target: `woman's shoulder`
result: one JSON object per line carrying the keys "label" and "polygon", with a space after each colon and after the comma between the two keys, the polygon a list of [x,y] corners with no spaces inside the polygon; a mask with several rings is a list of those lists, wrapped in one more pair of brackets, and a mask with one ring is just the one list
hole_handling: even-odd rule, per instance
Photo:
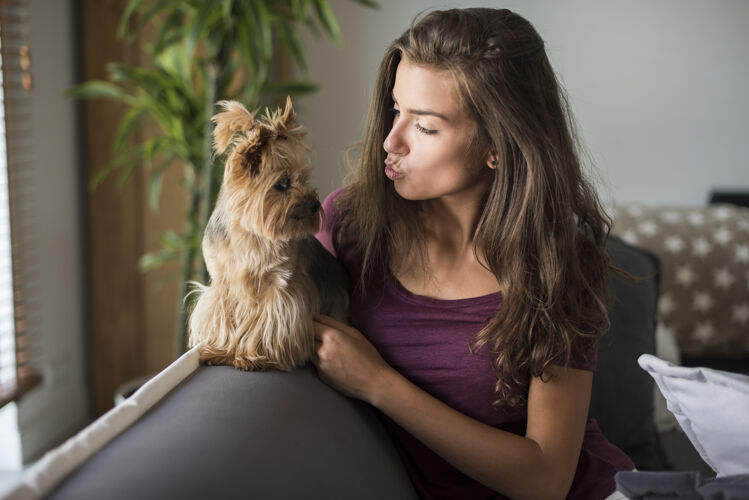
{"label": "woman's shoulder", "polygon": [[341,195],[346,187],[344,186],[336,189],[329,194],[323,202],[320,229],[315,236],[320,242],[332,255],[336,256],[335,241],[336,235],[342,223],[343,212],[340,206]]}
{"label": "woman's shoulder", "polygon": [[324,200],[322,206],[324,213],[326,218],[340,218],[341,210],[340,212],[339,204],[341,196],[346,186],[342,186],[337,188],[327,195]]}

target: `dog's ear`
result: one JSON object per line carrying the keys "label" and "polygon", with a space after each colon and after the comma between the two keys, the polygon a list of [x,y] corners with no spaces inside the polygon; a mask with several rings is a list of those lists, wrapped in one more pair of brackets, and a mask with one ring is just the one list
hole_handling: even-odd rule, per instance
{"label": "dog's ear", "polygon": [[239,101],[220,101],[216,104],[223,110],[211,118],[215,125],[213,132],[213,147],[215,152],[220,155],[224,152],[231,143],[235,133],[242,131],[247,132],[251,130],[255,125],[254,117]]}
{"label": "dog's ear", "polygon": [[241,164],[243,168],[248,169],[252,177],[259,172],[262,161],[262,152],[273,136],[274,132],[264,126],[258,126],[246,134],[248,139]]}
{"label": "dog's ear", "polygon": [[297,115],[293,108],[291,99],[288,95],[283,112],[279,107],[271,119],[272,127],[276,130],[278,139],[286,139],[290,137],[293,137],[300,140],[307,134],[304,128],[296,124]]}
{"label": "dog's ear", "polygon": [[287,96],[284,110],[279,120],[286,130],[290,130],[293,129],[296,123],[296,114],[293,108],[292,102],[290,96]]}

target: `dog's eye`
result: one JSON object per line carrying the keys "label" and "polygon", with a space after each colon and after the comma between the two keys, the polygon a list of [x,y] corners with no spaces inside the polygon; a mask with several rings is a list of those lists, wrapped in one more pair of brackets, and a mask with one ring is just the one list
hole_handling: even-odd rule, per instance
{"label": "dog's eye", "polygon": [[284,177],[278,181],[274,184],[274,188],[279,191],[285,191],[289,189],[291,185],[291,181],[288,177]]}

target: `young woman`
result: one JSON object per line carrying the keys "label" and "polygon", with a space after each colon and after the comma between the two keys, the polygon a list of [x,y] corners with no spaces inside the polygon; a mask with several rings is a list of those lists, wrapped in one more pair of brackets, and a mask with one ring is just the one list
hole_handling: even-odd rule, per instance
{"label": "young woman", "polygon": [[580,167],[570,114],[539,36],[529,22],[507,10],[467,9],[432,12],[417,21],[388,48],[379,70],[361,152],[353,172],[353,181],[330,195],[324,204],[326,219],[318,237],[343,264],[352,279],[350,326],[320,315],[315,324],[317,370],[323,381],[345,394],[366,401],[379,410],[421,498],[559,498],[604,499],[615,491],[614,473],[634,468],[630,459],[602,436],[594,421],[586,423],[596,358],[596,340],[607,324],[605,301],[608,262],[604,248],[610,225]]}

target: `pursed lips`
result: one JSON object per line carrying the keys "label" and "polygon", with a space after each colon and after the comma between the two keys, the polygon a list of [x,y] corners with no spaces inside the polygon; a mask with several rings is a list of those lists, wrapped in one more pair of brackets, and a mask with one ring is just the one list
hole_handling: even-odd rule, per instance
{"label": "pursed lips", "polygon": [[384,162],[386,166],[398,174],[401,174],[401,171],[396,168],[394,162],[388,158],[386,158]]}

